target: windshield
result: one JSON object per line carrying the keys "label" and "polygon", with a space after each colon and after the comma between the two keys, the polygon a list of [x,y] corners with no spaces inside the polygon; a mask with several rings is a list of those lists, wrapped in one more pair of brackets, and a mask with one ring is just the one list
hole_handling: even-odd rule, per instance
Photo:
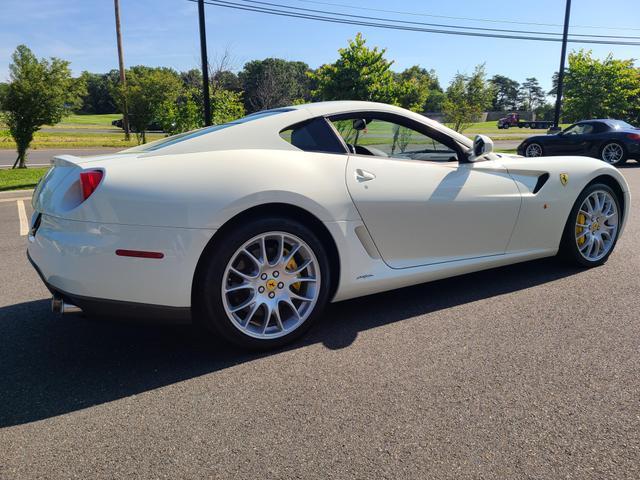
{"label": "windshield", "polygon": [[249,122],[280,113],[291,111],[293,109],[287,108],[267,110],[254,113],[228,123],[210,126],[171,136],[146,144],[124,150],[119,153],[137,153],[154,151],[166,147],[217,131],[233,126]]}

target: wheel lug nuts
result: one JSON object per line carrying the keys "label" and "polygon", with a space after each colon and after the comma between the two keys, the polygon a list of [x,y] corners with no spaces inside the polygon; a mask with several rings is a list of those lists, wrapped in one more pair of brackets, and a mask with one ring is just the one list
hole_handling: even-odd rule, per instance
{"label": "wheel lug nuts", "polygon": [[277,278],[279,276],[279,272],[278,271],[274,271],[273,273],[273,277]]}
{"label": "wheel lug nuts", "polygon": [[278,284],[278,288],[280,289],[284,288],[284,284],[283,282],[279,282]]}
{"label": "wheel lug nuts", "polygon": [[266,280],[268,276],[266,275],[268,274],[264,273],[261,275],[261,279],[264,280]]}
{"label": "wheel lug nuts", "polygon": [[275,293],[273,292],[271,292],[268,294],[269,298],[273,299],[275,297]]}
{"label": "wheel lug nuts", "polygon": [[261,286],[261,287],[258,288],[258,292],[262,294],[263,292],[264,294],[265,288]]}

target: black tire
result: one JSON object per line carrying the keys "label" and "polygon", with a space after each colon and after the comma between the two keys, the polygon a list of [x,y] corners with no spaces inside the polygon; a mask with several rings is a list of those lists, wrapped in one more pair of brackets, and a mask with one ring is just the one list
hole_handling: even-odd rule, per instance
{"label": "black tire", "polygon": [[[601,146],[599,158],[603,161],[609,164],[614,166],[618,166],[622,165],[626,162],[628,158],[628,154],[625,146],[621,143],[615,141],[607,142]],[[613,144],[618,145],[622,150],[623,154],[621,159],[619,161],[612,163],[607,162],[604,158],[604,151],[606,147]]]}
{"label": "black tire", "polygon": [[510,125],[508,124],[504,124],[502,128],[505,129],[509,129],[510,127]]}
{"label": "black tire", "polygon": [[618,213],[620,223],[622,212],[618,195],[608,185],[597,183],[587,186],[578,197],[571,210],[564,229],[558,256],[571,264],[588,268],[599,266],[605,263],[615,248],[619,237],[619,228],[616,234],[613,244],[607,254],[599,260],[593,261],[585,258],[580,252],[576,240],[576,222],[580,208],[586,197],[597,190],[606,191],[614,198]]}
{"label": "black tire", "polygon": [[[211,248],[203,259],[202,269],[195,287],[195,297],[197,320],[211,332],[243,348],[254,350],[265,350],[277,348],[292,342],[307,332],[319,318],[327,302],[331,285],[331,275],[328,256],[325,247],[312,230],[298,221],[283,217],[268,217],[250,221],[231,230]],[[244,333],[232,323],[224,308],[222,296],[222,283],[225,270],[232,257],[244,243],[261,234],[273,231],[285,232],[297,236],[305,242],[313,252],[317,260],[321,276],[320,289],[316,303],[306,320],[291,332],[281,337],[270,339],[258,339]]]}

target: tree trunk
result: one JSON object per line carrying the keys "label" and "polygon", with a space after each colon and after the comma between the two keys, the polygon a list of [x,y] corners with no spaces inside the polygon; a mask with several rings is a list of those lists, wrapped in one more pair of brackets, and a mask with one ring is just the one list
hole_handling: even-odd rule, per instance
{"label": "tree trunk", "polygon": [[18,152],[18,156],[12,167],[12,169],[19,168],[21,169],[26,168],[26,149],[20,149],[19,147]]}

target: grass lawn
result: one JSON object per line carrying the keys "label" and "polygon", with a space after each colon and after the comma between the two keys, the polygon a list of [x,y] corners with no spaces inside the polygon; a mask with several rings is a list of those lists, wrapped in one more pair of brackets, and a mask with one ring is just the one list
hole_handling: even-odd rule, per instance
{"label": "grass lawn", "polygon": [[88,115],[83,114],[75,115],[77,114],[70,115],[62,119],[58,126],[63,124],[68,125],[87,125],[110,126],[112,121],[122,118],[122,114],[116,113],[118,114],[110,114]]}
{"label": "grass lawn", "polygon": [[497,153],[512,154],[517,154],[517,149],[513,148],[514,149],[498,149],[500,148],[493,150]]}
{"label": "grass lawn", "polygon": [[[101,133],[81,132],[75,133],[37,132],[32,143],[30,148],[34,149],[55,148],[93,148],[105,147],[126,148],[137,146],[136,135],[131,135],[130,142],[125,142],[123,133]],[[7,131],[0,131],[0,149],[15,149],[16,145],[10,136]],[[162,138],[166,135],[162,134],[147,134],[147,140],[148,142]]]}
{"label": "grass lawn", "polygon": [[27,189],[34,188],[40,179],[47,171],[49,167],[41,167],[43,168],[9,169],[0,169],[0,191]]}

